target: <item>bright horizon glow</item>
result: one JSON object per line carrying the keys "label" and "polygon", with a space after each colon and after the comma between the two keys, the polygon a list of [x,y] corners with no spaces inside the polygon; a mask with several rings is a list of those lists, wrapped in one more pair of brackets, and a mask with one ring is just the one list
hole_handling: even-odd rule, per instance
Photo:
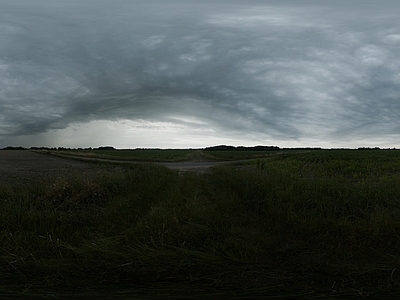
{"label": "bright horizon glow", "polygon": [[[303,142],[297,142],[288,143],[284,141],[277,142],[271,141],[262,144],[256,140],[247,139],[243,139],[239,141],[232,138],[221,138],[217,136],[217,133],[210,129],[196,129],[196,136],[193,129],[184,125],[178,125],[174,123],[162,122],[151,122],[143,120],[131,121],[132,120],[112,121],[106,121],[98,120],[83,124],[73,124],[68,128],[59,130],[55,130],[50,133],[34,135],[36,142],[34,145],[28,144],[24,144],[24,139],[16,138],[13,145],[6,145],[13,147],[21,146],[26,148],[35,147],[46,147],[50,148],[59,147],[68,148],[95,148],[107,146],[111,146],[117,149],[136,149],[140,148],[147,149],[198,149],[220,145],[249,147],[261,145],[264,146],[277,146],[281,148],[321,148],[325,149],[336,148],[343,148],[356,149],[362,147],[366,147],[393,148],[393,146],[383,144],[386,140],[377,140],[376,143],[367,140],[360,144],[350,144],[348,140],[341,143],[323,144],[317,140],[309,140],[305,146]],[[160,142],[158,133],[160,129],[169,136],[171,140],[164,144]],[[95,144],[89,144],[87,141],[98,135],[108,142]],[[128,139],[122,142],[118,139],[121,133]],[[48,142],[50,136],[52,144],[43,145],[42,143]],[[202,143],[198,140],[206,140],[210,142],[207,144]],[[77,146],[71,147],[71,143]],[[135,146],[138,144],[142,146]]]}

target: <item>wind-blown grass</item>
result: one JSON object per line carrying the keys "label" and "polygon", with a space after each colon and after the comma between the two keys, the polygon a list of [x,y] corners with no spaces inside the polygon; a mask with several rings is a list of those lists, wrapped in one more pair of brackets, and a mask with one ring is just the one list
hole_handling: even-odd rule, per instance
{"label": "wind-blown grass", "polygon": [[0,269],[0,290],[11,292],[66,294],[71,293],[104,291],[144,296],[171,295],[353,295],[399,291],[400,285],[400,170],[400,158],[397,152],[348,152],[321,151],[301,154],[278,155],[273,158],[244,165],[215,167],[210,174],[180,173],[153,164],[138,164],[126,173],[100,175],[94,178],[81,177],[44,179],[23,188],[9,185],[0,187]]}

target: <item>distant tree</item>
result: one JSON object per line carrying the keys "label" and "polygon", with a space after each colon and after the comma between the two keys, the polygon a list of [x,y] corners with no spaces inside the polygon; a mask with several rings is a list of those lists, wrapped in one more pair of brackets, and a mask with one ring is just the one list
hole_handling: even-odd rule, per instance
{"label": "distant tree", "polygon": [[21,146],[17,147],[9,146],[6,147],[1,150],[27,150],[27,149]]}
{"label": "distant tree", "polygon": [[217,146],[216,146],[204,148],[205,151],[277,151],[281,149],[277,146],[263,146],[261,145],[249,147],[242,146],[234,147],[236,146],[219,145]]}
{"label": "distant tree", "polygon": [[94,150],[115,150],[115,148],[111,146],[101,146],[103,147],[94,148]]}

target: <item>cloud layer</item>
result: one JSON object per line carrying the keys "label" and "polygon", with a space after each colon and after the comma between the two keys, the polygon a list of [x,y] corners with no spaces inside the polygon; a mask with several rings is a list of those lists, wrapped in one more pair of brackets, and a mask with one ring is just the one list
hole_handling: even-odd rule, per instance
{"label": "cloud layer", "polygon": [[[194,147],[226,142],[233,144],[277,144],[281,146],[299,146],[348,147],[369,146],[398,147],[400,107],[400,20],[397,14],[400,8],[397,1],[214,1],[173,1],[89,0],[85,1],[37,0],[3,0],[0,12],[0,148],[11,144],[55,146],[86,147],[112,143],[118,147]],[[95,128],[109,128],[98,132]]]}

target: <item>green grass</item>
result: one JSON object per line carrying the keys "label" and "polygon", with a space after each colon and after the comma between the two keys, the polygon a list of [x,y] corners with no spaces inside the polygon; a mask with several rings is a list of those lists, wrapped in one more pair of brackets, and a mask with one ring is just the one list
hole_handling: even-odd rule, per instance
{"label": "green grass", "polygon": [[333,151],[282,154],[240,165],[214,167],[210,174],[180,173],[153,164],[138,164],[124,174],[104,174],[94,178],[66,178],[40,179],[24,188],[10,185],[0,187],[0,291],[39,294],[95,293],[101,291],[141,296],[228,295],[248,296],[255,295],[362,295],[400,291],[400,151]]}
{"label": "green grass", "polygon": [[238,160],[270,157],[278,152],[276,151],[205,151],[197,149],[129,149],[125,150],[121,149],[109,150],[50,150],[45,152],[55,155],[69,156],[81,158],[93,158],[98,159],[121,160],[141,161],[152,162],[175,162],[195,160]]}
{"label": "green grass", "polygon": [[196,150],[184,149],[132,149],[122,150],[117,149],[113,150],[70,150],[46,151],[49,153],[55,155],[65,155],[77,157],[88,158],[95,158],[115,160],[121,160],[144,161],[149,162],[170,161],[170,162],[186,160],[188,156],[193,156]]}

